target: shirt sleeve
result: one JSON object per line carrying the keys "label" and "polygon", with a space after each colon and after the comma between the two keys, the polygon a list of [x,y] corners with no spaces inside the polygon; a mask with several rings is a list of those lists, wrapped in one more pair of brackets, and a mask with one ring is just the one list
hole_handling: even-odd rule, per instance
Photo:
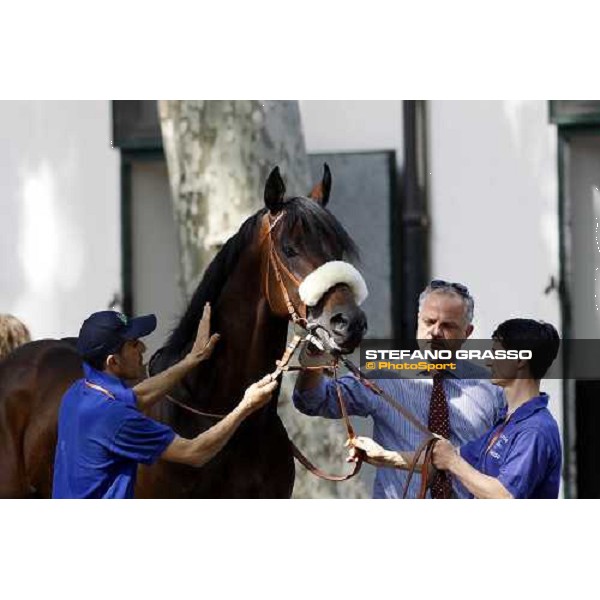
{"label": "shirt sleeve", "polygon": [[462,445],[459,450],[461,457],[473,467],[478,468],[479,463],[479,459],[481,452],[482,446],[487,438],[487,433],[486,435],[476,440],[473,440]]}
{"label": "shirt sleeve", "polygon": [[[302,391],[294,390],[293,397],[293,403],[299,411],[310,416],[319,416],[332,419],[342,418],[335,382],[327,377],[323,377],[319,385],[311,389]],[[377,396],[362,384],[352,375],[345,375],[338,380],[347,411],[349,415],[366,417],[372,415],[375,411]]]}
{"label": "shirt sleeve", "polygon": [[498,479],[514,498],[529,498],[532,492],[547,471],[550,458],[550,449],[542,433],[537,430],[529,429],[519,432],[516,436],[507,452],[505,460],[499,471]]}
{"label": "shirt sleeve", "polygon": [[147,417],[135,409],[129,407],[125,412],[123,419],[113,438],[110,448],[111,451],[119,456],[145,464],[151,464],[155,462],[174,439],[175,434],[171,428]]}

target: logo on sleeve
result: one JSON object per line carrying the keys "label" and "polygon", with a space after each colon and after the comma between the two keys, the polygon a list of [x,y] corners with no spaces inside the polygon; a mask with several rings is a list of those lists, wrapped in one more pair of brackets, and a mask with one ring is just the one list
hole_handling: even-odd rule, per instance
{"label": "logo on sleeve", "polygon": [[501,453],[505,448],[509,440],[505,433],[499,436],[497,441],[494,445],[492,450],[489,453],[493,458],[497,460],[501,458]]}

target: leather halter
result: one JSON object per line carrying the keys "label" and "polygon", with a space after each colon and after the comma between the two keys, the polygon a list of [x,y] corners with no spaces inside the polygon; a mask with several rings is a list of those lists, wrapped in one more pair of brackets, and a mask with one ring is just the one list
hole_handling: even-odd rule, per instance
{"label": "leather halter", "polygon": [[[295,324],[299,325],[302,329],[307,330],[307,309],[303,302],[298,311],[290,298],[282,273],[289,279],[297,290],[301,282],[288,268],[276,252],[272,234],[273,230],[286,213],[283,209],[279,214],[272,216],[268,213],[264,216],[259,242],[260,247],[266,241],[268,241],[268,257],[264,263],[264,293],[272,312],[278,314],[270,295],[270,274],[272,270],[287,309],[290,320]],[[331,481],[343,481],[355,476],[359,471],[362,465],[362,456],[355,462],[353,470],[348,475],[329,475],[314,465],[299,449],[291,439],[290,442],[294,456],[305,468],[318,477]],[[283,371],[291,370],[289,363],[303,340],[300,335],[295,335],[278,364],[277,369],[272,375],[273,379],[277,378]],[[338,381],[337,362],[334,366],[334,378],[339,405],[349,440],[356,436],[349,418]]]}
{"label": "leather halter", "polygon": [[[279,214],[273,217],[268,212],[263,218],[259,240],[259,247],[266,241],[268,241],[267,258],[263,260],[263,266],[264,294],[271,310],[275,314],[282,312],[276,308],[277,299],[272,299],[270,292],[270,283],[271,269],[274,275],[280,291],[290,319],[294,323],[305,327],[306,323],[307,310],[306,307],[302,302],[299,310],[296,309],[291,299],[283,278],[282,274],[289,280],[296,289],[300,286],[301,282],[287,267],[277,253],[273,240],[272,232],[275,227],[284,216],[286,212],[282,210]],[[281,305],[281,298],[279,302]]]}

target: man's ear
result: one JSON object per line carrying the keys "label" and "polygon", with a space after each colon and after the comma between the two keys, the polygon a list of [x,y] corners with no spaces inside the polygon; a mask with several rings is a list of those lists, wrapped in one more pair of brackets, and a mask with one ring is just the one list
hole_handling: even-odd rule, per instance
{"label": "man's ear", "polygon": [[110,372],[114,374],[118,372],[120,368],[120,358],[118,354],[111,354],[106,358],[105,363],[105,370]]}
{"label": "man's ear", "polygon": [[517,368],[519,371],[526,372],[528,376],[527,378],[531,378],[531,374],[529,368],[529,360],[525,359],[518,359],[516,365],[517,363]]}
{"label": "man's ear", "polygon": [[471,324],[469,324],[466,329],[466,338],[470,337],[474,330],[474,326]]}

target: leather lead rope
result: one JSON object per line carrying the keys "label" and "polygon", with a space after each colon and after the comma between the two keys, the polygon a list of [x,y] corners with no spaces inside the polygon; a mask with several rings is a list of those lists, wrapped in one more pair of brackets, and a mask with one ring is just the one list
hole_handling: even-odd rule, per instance
{"label": "leather lead rope", "polygon": [[[313,464],[300,450],[291,439],[290,443],[294,457],[309,471],[316,476],[322,479],[339,482],[348,480],[357,475],[362,466],[363,459],[362,452],[358,453],[356,461],[351,472],[345,475],[333,475],[325,472]],[[338,378],[337,364],[334,364],[333,369],[337,396],[343,420],[347,431],[348,439],[352,439],[356,436],[348,415]],[[278,363],[278,367],[272,375],[275,379],[281,372],[292,370],[288,365],[297,349],[302,341],[302,337],[296,334],[288,346],[282,358]],[[329,367],[320,367],[320,369]]]}
{"label": "leather lead rope", "polygon": [[172,403],[194,414],[201,416],[215,419],[219,420],[225,417],[227,415],[213,413],[203,412],[196,409],[178,400],[171,395],[166,393],[165,398],[167,399]]}
{"label": "leather lead rope", "polygon": [[409,474],[403,490],[403,498],[406,498],[410,484],[418,465],[419,460],[423,455],[423,463],[420,469],[421,479],[421,484],[418,498],[425,498],[428,487],[428,483],[431,467],[431,457],[434,445],[438,441],[439,437],[435,435],[409,411],[372,381],[367,378],[361,370],[349,360],[343,357],[339,357],[343,363],[355,376],[362,384],[388,403],[416,428],[424,434],[425,438],[415,452],[408,469]]}
{"label": "leather lead rope", "polygon": [[378,386],[371,380],[367,378],[365,374],[348,359],[342,356],[339,358],[345,366],[351,371],[364,386],[368,388],[376,394],[381,397],[392,406],[417,429],[427,436],[434,437],[431,431],[409,411],[392,397]]}

